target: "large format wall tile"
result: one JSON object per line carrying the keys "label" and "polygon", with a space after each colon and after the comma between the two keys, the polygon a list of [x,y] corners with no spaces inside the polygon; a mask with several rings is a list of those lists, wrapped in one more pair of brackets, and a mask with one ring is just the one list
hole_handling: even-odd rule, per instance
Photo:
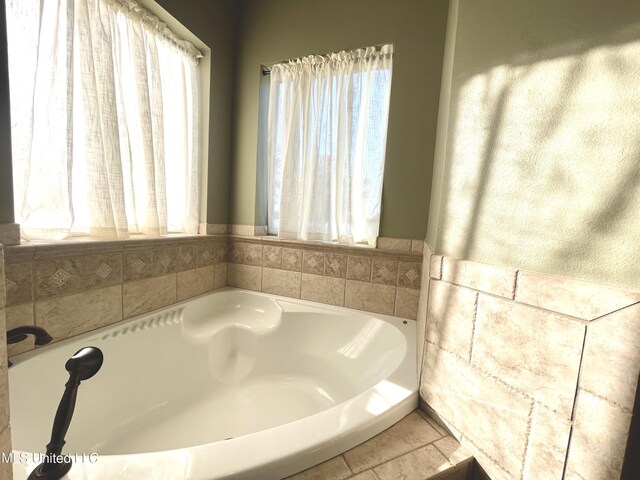
{"label": "large format wall tile", "polygon": [[412,288],[408,288],[398,287],[396,292],[394,316],[407,319],[416,320],[419,300],[420,291]]}
{"label": "large format wall tile", "polygon": [[444,351],[427,344],[424,361],[420,394],[433,409],[444,419],[453,425],[483,451],[491,455],[494,461],[510,474],[512,478],[519,478],[528,437],[529,416],[532,408],[531,401],[515,393],[504,385],[481,373],[471,369],[467,363]]}
{"label": "large format wall tile", "polygon": [[478,293],[473,290],[432,279],[430,282],[428,307],[426,327],[426,340],[441,348],[451,352],[465,359],[469,359],[474,325],[475,311]]}
{"label": "large format wall tile", "polygon": [[[619,480],[628,437],[628,430],[640,372],[640,293],[560,277],[524,272],[431,255],[424,362],[420,390],[421,397],[473,454],[492,479],[558,479],[562,478],[582,480]],[[474,295],[478,302],[473,309]]]}
{"label": "large format wall tile", "polygon": [[345,298],[345,306],[351,308],[389,315],[393,315],[395,302],[396,286],[380,285],[372,283],[352,280],[347,280]]}
{"label": "large format wall tile", "polygon": [[258,266],[229,263],[227,267],[227,284],[232,287],[243,288],[248,290],[261,291],[261,286],[262,268]]}
{"label": "large format wall tile", "polygon": [[442,280],[500,296],[507,298],[513,298],[515,285],[516,270],[499,267],[462,260],[458,260],[444,256],[442,264]]}
{"label": "large format wall tile", "polygon": [[430,262],[429,274],[431,278],[437,279],[441,279],[442,275],[442,271],[443,255],[431,255]]}
{"label": "large format wall tile", "polygon": [[567,480],[612,480],[620,478],[625,450],[629,433],[631,414],[624,412],[607,401],[582,390],[578,394],[574,424],[567,462]]}
{"label": "large format wall tile", "polygon": [[585,326],[567,318],[544,311],[487,295],[479,294],[472,362],[478,368],[523,392],[526,392],[538,401],[559,412],[568,419],[571,415],[585,331]]}
{"label": "large format wall tile", "polygon": [[266,268],[262,268],[262,292],[296,298],[300,298],[301,292],[301,278],[302,274],[298,272]]}
{"label": "large format wall tile", "polygon": [[562,477],[569,439],[571,425],[569,420],[558,415],[540,405],[536,405],[532,416],[529,448],[525,460],[524,478],[535,480],[550,480],[561,479]]}
{"label": "large format wall tile", "polygon": [[330,277],[303,273],[301,283],[301,298],[303,299],[340,306],[344,306],[345,296],[345,286],[346,280],[343,278]]}
{"label": "large format wall tile", "polygon": [[151,278],[123,284],[122,288],[123,300],[123,314],[124,318],[128,318],[157,309],[176,302],[176,273],[164,276]]}
{"label": "large format wall tile", "polygon": [[588,320],[591,320],[619,309],[640,301],[640,293],[627,291],[611,287],[585,282],[563,277],[527,272],[519,272],[516,296],[516,300],[524,303]]}
{"label": "large format wall tile", "polygon": [[580,387],[619,405],[628,411],[633,409],[640,371],[640,304],[636,304],[592,322],[588,326],[580,382]]}
{"label": "large format wall tile", "polygon": [[227,285],[227,278],[228,264],[225,262],[216,264],[215,268],[214,281],[214,289],[222,288]]}
{"label": "large format wall tile", "polygon": [[179,301],[205,293],[209,291],[213,290],[214,284],[215,266],[208,266],[200,268],[177,272],[177,300]]}
{"label": "large format wall tile", "polygon": [[122,320],[122,309],[123,303],[121,287],[117,285],[66,296],[36,301],[35,306],[35,323],[48,331],[55,341],[78,335]]}

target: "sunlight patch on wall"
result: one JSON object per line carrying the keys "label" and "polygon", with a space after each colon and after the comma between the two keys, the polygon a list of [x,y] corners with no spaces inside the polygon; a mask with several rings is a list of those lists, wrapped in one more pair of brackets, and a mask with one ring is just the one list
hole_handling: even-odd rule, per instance
{"label": "sunlight patch on wall", "polygon": [[[445,175],[445,192],[438,250],[452,255],[482,261],[492,257],[494,262],[540,271],[553,271],[558,262],[564,263],[564,272],[595,280],[605,278],[612,283],[633,285],[638,254],[631,241],[640,231],[640,165],[640,40],[623,44],[598,46],[579,54],[495,67],[471,78],[452,95],[457,112],[449,140],[448,171]],[[614,261],[594,262],[590,256],[601,249],[615,249]]]}

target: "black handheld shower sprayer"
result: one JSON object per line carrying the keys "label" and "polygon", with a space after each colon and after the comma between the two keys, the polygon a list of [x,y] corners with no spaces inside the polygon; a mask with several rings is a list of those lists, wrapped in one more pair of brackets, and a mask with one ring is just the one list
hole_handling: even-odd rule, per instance
{"label": "black handheld shower sprayer", "polygon": [[58,480],[68,473],[72,466],[71,460],[62,456],[62,449],[65,444],[65,437],[72,418],[75,406],[78,388],[81,382],[94,376],[101,368],[103,361],[103,353],[98,347],[88,346],[79,350],[66,362],[65,367],[69,374],[69,378],[66,384],[64,392],[55,415],[50,441],[46,448],[45,460],[33,470],[27,480]]}

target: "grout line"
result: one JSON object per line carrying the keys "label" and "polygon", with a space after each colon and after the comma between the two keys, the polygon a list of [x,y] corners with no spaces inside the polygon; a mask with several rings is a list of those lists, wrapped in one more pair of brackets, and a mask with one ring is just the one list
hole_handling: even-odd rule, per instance
{"label": "grout line", "polygon": [[528,478],[525,474],[528,466],[530,463],[532,454],[533,446],[533,432],[535,425],[535,420],[537,417],[537,410],[538,406],[536,402],[533,402],[529,415],[527,426],[525,434],[527,439],[527,441],[524,448],[522,465],[521,470],[521,478]]}
{"label": "grout line", "polygon": [[594,321],[586,320],[582,318],[574,316],[537,306],[515,300],[499,295],[481,290],[476,289],[445,280],[431,279],[436,280],[458,288],[469,290],[507,302],[517,305],[524,306],[532,309],[541,311],[545,313],[549,313],[583,325],[586,325]]}
{"label": "grout line", "polygon": [[[510,474],[498,461],[481,448],[472,440],[463,433],[458,431],[460,438],[464,440],[470,444],[479,452],[495,465],[496,468],[510,476]],[[473,450],[472,449],[463,444],[458,438],[454,436],[463,447],[470,451]],[[452,425],[453,423],[443,417],[441,417],[444,422]]]}
{"label": "grout line", "polygon": [[640,304],[640,300],[614,310],[594,318],[589,321],[589,323],[591,323],[602,320],[609,316],[626,309]]}
{"label": "grout line", "polygon": [[517,270],[515,274],[514,283],[511,299],[515,301],[516,294],[517,290],[519,277],[520,273],[520,270]]}
{"label": "grout line", "polygon": [[[475,365],[472,365],[467,363],[466,366],[476,373],[484,376],[492,380],[496,383],[507,389],[507,390],[520,396],[530,401],[536,402],[538,400],[526,392],[520,390],[512,385],[511,385],[504,380]],[[446,349],[427,340],[426,343],[428,343],[438,350],[445,352],[453,357],[457,360],[463,362],[467,362],[467,360],[456,353]],[[543,407],[552,412],[563,417],[564,419],[564,414],[548,405],[540,402]]]}
{"label": "grout line", "polygon": [[634,412],[621,404],[611,400],[606,397],[604,397],[588,389],[583,387],[581,390],[601,400],[606,402],[615,407],[623,413],[630,414]]}
{"label": "grout line", "polygon": [[[344,452],[332,458],[337,458],[339,457],[347,467],[348,470],[350,474],[351,475],[347,478],[351,478],[357,474],[355,473],[354,473],[351,467],[347,462],[345,457],[344,456]],[[328,459],[327,461],[331,460],[332,459]]]}
{"label": "grout line", "polygon": [[468,362],[470,365],[472,364],[474,348],[476,339],[476,326],[477,316],[479,301],[479,292],[477,292],[475,296],[474,305],[474,310],[472,318],[472,325],[471,340],[469,350],[469,358]]}
{"label": "grout line", "polygon": [[586,342],[588,331],[588,326],[585,326],[583,341],[579,365],[575,391],[570,422],[570,426],[568,438],[561,479],[564,479],[566,475],[571,444],[574,427],[574,423],[577,407],[577,402],[580,384],[580,378],[582,373],[582,369]]}
{"label": "grout line", "polygon": [[[426,443],[416,447],[410,449],[400,454],[393,456],[388,459],[367,468],[369,470],[372,470],[383,465],[391,462],[407,455],[427,446],[431,445],[433,442],[429,443]],[[363,470],[356,473],[357,474],[361,474],[367,470]],[[346,462],[346,456],[345,459]],[[371,437],[374,438],[376,437]],[[351,469],[350,465],[349,466]]]}

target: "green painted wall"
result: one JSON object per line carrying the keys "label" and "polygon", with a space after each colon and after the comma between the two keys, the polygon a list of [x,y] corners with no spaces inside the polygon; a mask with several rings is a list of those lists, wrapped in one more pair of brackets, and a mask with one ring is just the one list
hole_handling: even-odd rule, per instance
{"label": "green painted wall", "polygon": [[439,140],[447,139],[437,150],[435,171],[443,172],[434,181],[429,239],[437,252],[485,263],[509,266],[633,288],[640,288],[640,105],[640,3],[622,1],[604,10],[599,0],[569,0],[561,2],[532,2],[528,0],[459,0],[455,37],[448,39],[444,78],[451,78],[442,92],[450,91],[446,124],[439,125]]}
{"label": "green painted wall", "polygon": [[207,223],[229,223],[229,178],[231,155],[231,124],[234,83],[234,55],[237,20],[238,2],[233,0],[155,0],[164,8],[211,49],[211,81],[209,135],[209,155],[207,201]]}
{"label": "green painted wall", "polygon": [[243,2],[238,40],[237,86],[234,108],[234,140],[231,176],[231,224],[266,224],[266,199],[264,195],[264,181],[258,174],[257,157],[260,75],[260,65],[311,54],[318,54],[390,42],[395,46],[380,235],[424,239],[429,206],[431,179],[448,2],[444,0],[249,0]]}
{"label": "green painted wall", "polygon": [[9,85],[7,55],[6,30],[5,5],[4,0],[0,0],[0,223],[14,223],[12,174],[11,157],[11,137],[9,97]]}

